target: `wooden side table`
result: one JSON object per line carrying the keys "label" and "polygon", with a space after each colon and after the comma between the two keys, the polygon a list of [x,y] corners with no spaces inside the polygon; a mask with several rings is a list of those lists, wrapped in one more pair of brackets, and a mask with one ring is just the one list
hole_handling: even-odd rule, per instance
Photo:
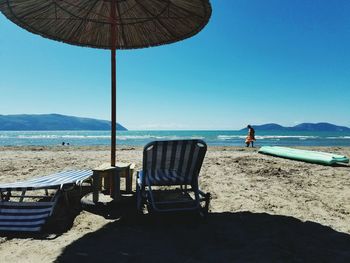
{"label": "wooden side table", "polygon": [[93,170],[93,202],[97,203],[99,199],[99,193],[103,188],[110,196],[116,200],[120,199],[121,195],[120,184],[120,179],[121,177],[126,179],[126,184],[125,182],[126,188],[125,193],[132,193],[132,180],[135,164],[131,163],[117,163],[115,167],[111,166],[106,162]]}
{"label": "wooden side table", "polygon": [[133,163],[118,163],[117,166],[117,173],[119,174],[119,178],[125,178],[125,191],[122,191],[127,194],[131,194],[132,192],[132,187],[133,175],[135,168],[135,164]]}

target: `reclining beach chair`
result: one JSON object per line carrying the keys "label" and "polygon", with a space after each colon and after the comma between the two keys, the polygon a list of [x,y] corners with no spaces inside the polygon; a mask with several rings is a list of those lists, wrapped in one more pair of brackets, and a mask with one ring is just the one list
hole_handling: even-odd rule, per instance
{"label": "reclining beach chair", "polygon": [[[77,170],[73,171],[65,171],[21,182],[2,184],[0,186],[0,231],[33,232],[41,231],[42,227],[53,213],[55,206],[61,195],[77,186],[81,186],[83,182],[92,177],[93,173],[91,170]],[[44,194],[36,194],[39,192],[44,191]]]}
{"label": "reclining beach chair", "polygon": [[[137,194],[137,209],[142,212],[142,208],[145,203],[154,211],[159,212],[182,211],[196,210],[200,212],[203,211],[207,212],[209,204],[210,194],[206,194],[199,190],[198,181],[198,177],[207,148],[206,142],[200,140],[173,140],[169,141],[155,141],[148,144],[144,147],[143,154],[143,163],[142,170],[137,173],[137,184],[136,188]],[[200,206],[203,200],[205,203],[204,207]],[[165,187],[170,189],[164,190],[160,189]],[[173,189],[175,185],[178,189]],[[163,195],[164,198],[158,198]]]}

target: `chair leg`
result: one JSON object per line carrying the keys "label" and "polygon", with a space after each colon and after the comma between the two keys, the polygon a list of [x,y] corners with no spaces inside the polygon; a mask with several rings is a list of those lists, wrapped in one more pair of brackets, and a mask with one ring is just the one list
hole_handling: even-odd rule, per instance
{"label": "chair leg", "polygon": [[209,211],[210,200],[211,196],[210,193],[207,193],[204,195],[205,203],[204,207],[201,207],[200,210],[201,210],[200,213],[201,217],[205,218],[208,215]]}
{"label": "chair leg", "polygon": [[138,211],[141,211],[142,207],[142,201],[141,190],[139,185],[137,182],[136,187],[136,206]]}
{"label": "chair leg", "polygon": [[157,208],[156,203],[153,195],[152,188],[151,184],[149,182],[148,184],[147,197],[146,197],[147,199],[149,195],[150,202],[153,210],[157,212],[159,212],[162,210],[158,209],[158,206]]}
{"label": "chair leg", "polygon": [[137,209],[139,212],[143,212],[142,211],[143,202],[144,186],[139,184],[139,173],[137,173],[136,178],[136,203]]}
{"label": "chair leg", "polygon": [[207,193],[205,197],[206,201],[205,202],[205,210],[207,214],[209,212],[209,208],[211,196],[210,193]]}
{"label": "chair leg", "polygon": [[198,182],[196,179],[195,182],[191,185],[194,192],[196,204],[199,210],[200,210],[201,206],[200,205],[200,196]]}

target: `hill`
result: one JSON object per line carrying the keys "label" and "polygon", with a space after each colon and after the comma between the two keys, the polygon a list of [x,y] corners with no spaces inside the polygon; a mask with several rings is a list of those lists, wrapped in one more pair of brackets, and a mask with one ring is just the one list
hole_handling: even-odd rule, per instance
{"label": "hill", "polygon": [[[278,124],[272,123],[260,125],[252,125],[255,130],[266,131],[311,131],[323,132],[321,131],[328,132],[350,132],[350,128],[344,126],[340,126],[323,122],[325,123],[302,123],[292,127],[285,127]],[[240,130],[243,131],[248,129],[244,128]]]}
{"label": "hill", "polygon": [[[31,130],[97,130],[109,130],[111,126],[110,121],[87,118],[78,117],[55,114],[42,114],[34,115],[23,114],[19,115],[0,115],[0,130],[18,131]],[[126,128],[119,124],[117,124],[117,130],[127,130]]]}
{"label": "hill", "polygon": [[295,131],[319,131],[338,132],[350,132],[350,128],[343,126],[338,126],[333,124],[327,123],[314,123],[316,124],[310,123],[302,123],[291,128]]}

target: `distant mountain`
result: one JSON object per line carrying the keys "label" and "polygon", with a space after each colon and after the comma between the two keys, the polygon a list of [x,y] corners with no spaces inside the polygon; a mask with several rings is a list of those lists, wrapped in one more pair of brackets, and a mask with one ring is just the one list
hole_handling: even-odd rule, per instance
{"label": "distant mountain", "polygon": [[343,126],[338,126],[333,124],[327,123],[314,123],[316,124],[310,123],[302,123],[291,128],[295,131],[319,131],[338,132],[350,132],[350,128]]}
{"label": "distant mountain", "polygon": [[[90,118],[85,118],[55,114],[50,114],[32,115],[22,114],[20,115],[0,115],[0,130],[20,131],[29,130],[95,130],[109,130],[111,126],[110,121],[94,119]],[[117,124],[117,130],[127,130],[126,128],[119,124]]]}
{"label": "distant mountain", "polygon": [[[278,124],[272,123],[268,123],[270,124],[256,125],[252,125],[253,128],[258,131],[311,131],[338,132],[350,132],[350,128],[343,126],[338,126],[333,124],[327,123],[304,123],[291,127],[285,127]],[[241,131],[247,130],[247,128],[243,128]]]}

